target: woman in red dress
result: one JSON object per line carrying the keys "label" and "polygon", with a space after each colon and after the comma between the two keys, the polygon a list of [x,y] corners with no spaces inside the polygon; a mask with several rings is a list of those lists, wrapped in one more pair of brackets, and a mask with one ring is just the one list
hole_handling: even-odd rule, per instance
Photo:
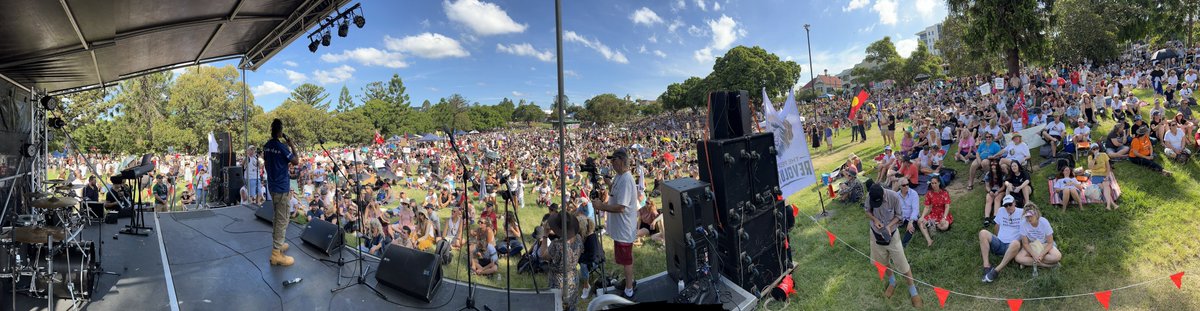
{"label": "woman in red dress", "polygon": [[940,231],[948,231],[953,222],[953,218],[950,212],[950,206],[951,200],[949,194],[941,185],[940,178],[931,178],[929,182],[929,191],[925,196],[926,200],[925,203],[926,207],[923,212],[924,216],[919,219],[920,229],[927,242],[927,246],[931,246],[933,242],[929,235],[927,227],[934,226]]}

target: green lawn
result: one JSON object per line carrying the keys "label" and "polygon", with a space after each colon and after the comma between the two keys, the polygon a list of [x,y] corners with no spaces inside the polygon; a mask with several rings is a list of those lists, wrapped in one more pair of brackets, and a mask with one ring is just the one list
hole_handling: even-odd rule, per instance
{"label": "green lawn", "polygon": [[[1074,208],[1064,211],[1050,207],[1044,182],[1053,169],[1047,168],[1034,172],[1035,191],[1031,200],[1039,205],[1055,230],[1055,239],[1065,256],[1059,269],[1041,269],[1039,277],[1032,277],[1030,269],[1006,268],[994,284],[980,283],[981,260],[977,237],[984,199],[983,188],[963,194],[967,169],[962,163],[947,161],[947,166],[959,170],[961,178],[952,183],[952,211],[956,221],[949,233],[933,234],[934,247],[926,247],[919,233],[905,250],[916,278],[952,291],[982,296],[1005,298],[1028,298],[1063,295],[1086,294],[1077,298],[1025,301],[1022,310],[1094,310],[1101,307],[1090,293],[1163,278],[1180,271],[1188,271],[1182,290],[1176,289],[1169,279],[1162,279],[1143,286],[1113,292],[1112,306],[1119,309],[1172,310],[1200,309],[1200,293],[1193,273],[1200,273],[1200,240],[1192,238],[1200,233],[1200,210],[1195,207],[1200,198],[1200,170],[1195,162],[1184,165],[1163,163],[1175,176],[1167,178],[1127,162],[1119,162],[1113,166],[1123,190],[1118,211],[1103,211],[1103,205],[1090,205],[1083,211]],[[909,309],[911,304],[901,289],[891,300],[882,297],[883,285],[869,259],[840,244],[831,249],[824,229],[808,219],[801,219],[792,233],[795,261],[799,264],[794,274],[798,291],[789,308],[796,310],[858,310]],[[846,242],[865,252],[869,249],[865,218],[860,205],[830,204],[826,207],[836,212],[834,217],[821,220],[821,224]],[[882,141],[877,132],[868,134],[868,142],[815,158],[814,164],[822,172],[829,172],[852,151],[867,159],[882,150]],[[960,310],[1007,310],[1007,304],[998,300],[981,300],[951,294],[945,309]],[[820,212],[817,194],[811,188],[788,198],[788,202],[800,205],[802,217]],[[919,286],[926,309],[937,309],[937,299],[931,287]],[[1103,137],[1114,123],[1106,121],[1094,129],[1094,138]],[[845,135],[837,138],[838,146],[849,141]],[[1035,149],[1033,163],[1041,163]]]}

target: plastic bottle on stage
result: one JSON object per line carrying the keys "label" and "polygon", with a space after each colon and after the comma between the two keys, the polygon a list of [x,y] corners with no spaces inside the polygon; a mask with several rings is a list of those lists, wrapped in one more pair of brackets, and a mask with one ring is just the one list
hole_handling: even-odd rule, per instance
{"label": "plastic bottle on stage", "polygon": [[293,278],[295,279],[288,280],[283,282],[284,287],[289,286],[299,283],[303,280],[300,278]]}

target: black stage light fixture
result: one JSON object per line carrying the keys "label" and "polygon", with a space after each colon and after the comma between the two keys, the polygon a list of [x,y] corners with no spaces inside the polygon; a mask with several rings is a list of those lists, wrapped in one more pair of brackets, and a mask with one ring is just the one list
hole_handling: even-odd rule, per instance
{"label": "black stage light fixture", "polygon": [[58,105],[57,101],[54,97],[46,95],[40,98],[40,103],[44,109],[48,111],[52,111],[56,109]]}
{"label": "black stage light fixture", "polygon": [[322,36],[320,42],[322,46],[329,46],[331,42],[331,35],[327,30]]}
{"label": "black stage light fixture", "polygon": [[337,33],[339,37],[345,37],[348,35],[349,23],[348,21],[344,20],[339,24],[338,28],[338,32]]}
{"label": "black stage light fixture", "polygon": [[365,24],[365,18],[361,15],[356,15],[353,19],[354,24],[359,28],[362,28]]}
{"label": "black stage light fixture", "polygon": [[314,40],[315,41],[310,41],[310,43],[308,46],[309,51],[314,53],[318,50],[319,44],[319,42]]}
{"label": "black stage light fixture", "polygon": [[48,120],[48,125],[53,128],[56,129],[61,129],[65,127],[66,125],[65,121],[61,118],[57,117],[53,117]]}

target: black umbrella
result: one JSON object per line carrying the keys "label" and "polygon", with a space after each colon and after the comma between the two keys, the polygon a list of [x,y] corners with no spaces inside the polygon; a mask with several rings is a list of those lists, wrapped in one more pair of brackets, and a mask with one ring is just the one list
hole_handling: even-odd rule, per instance
{"label": "black umbrella", "polygon": [[919,74],[915,76],[914,81],[919,82],[926,80],[927,80],[931,77],[929,75],[925,74]]}
{"label": "black umbrella", "polygon": [[1151,59],[1154,60],[1162,60],[1170,58],[1176,58],[1180,55],[1172,49],[1163,49],[1155,52]]}

